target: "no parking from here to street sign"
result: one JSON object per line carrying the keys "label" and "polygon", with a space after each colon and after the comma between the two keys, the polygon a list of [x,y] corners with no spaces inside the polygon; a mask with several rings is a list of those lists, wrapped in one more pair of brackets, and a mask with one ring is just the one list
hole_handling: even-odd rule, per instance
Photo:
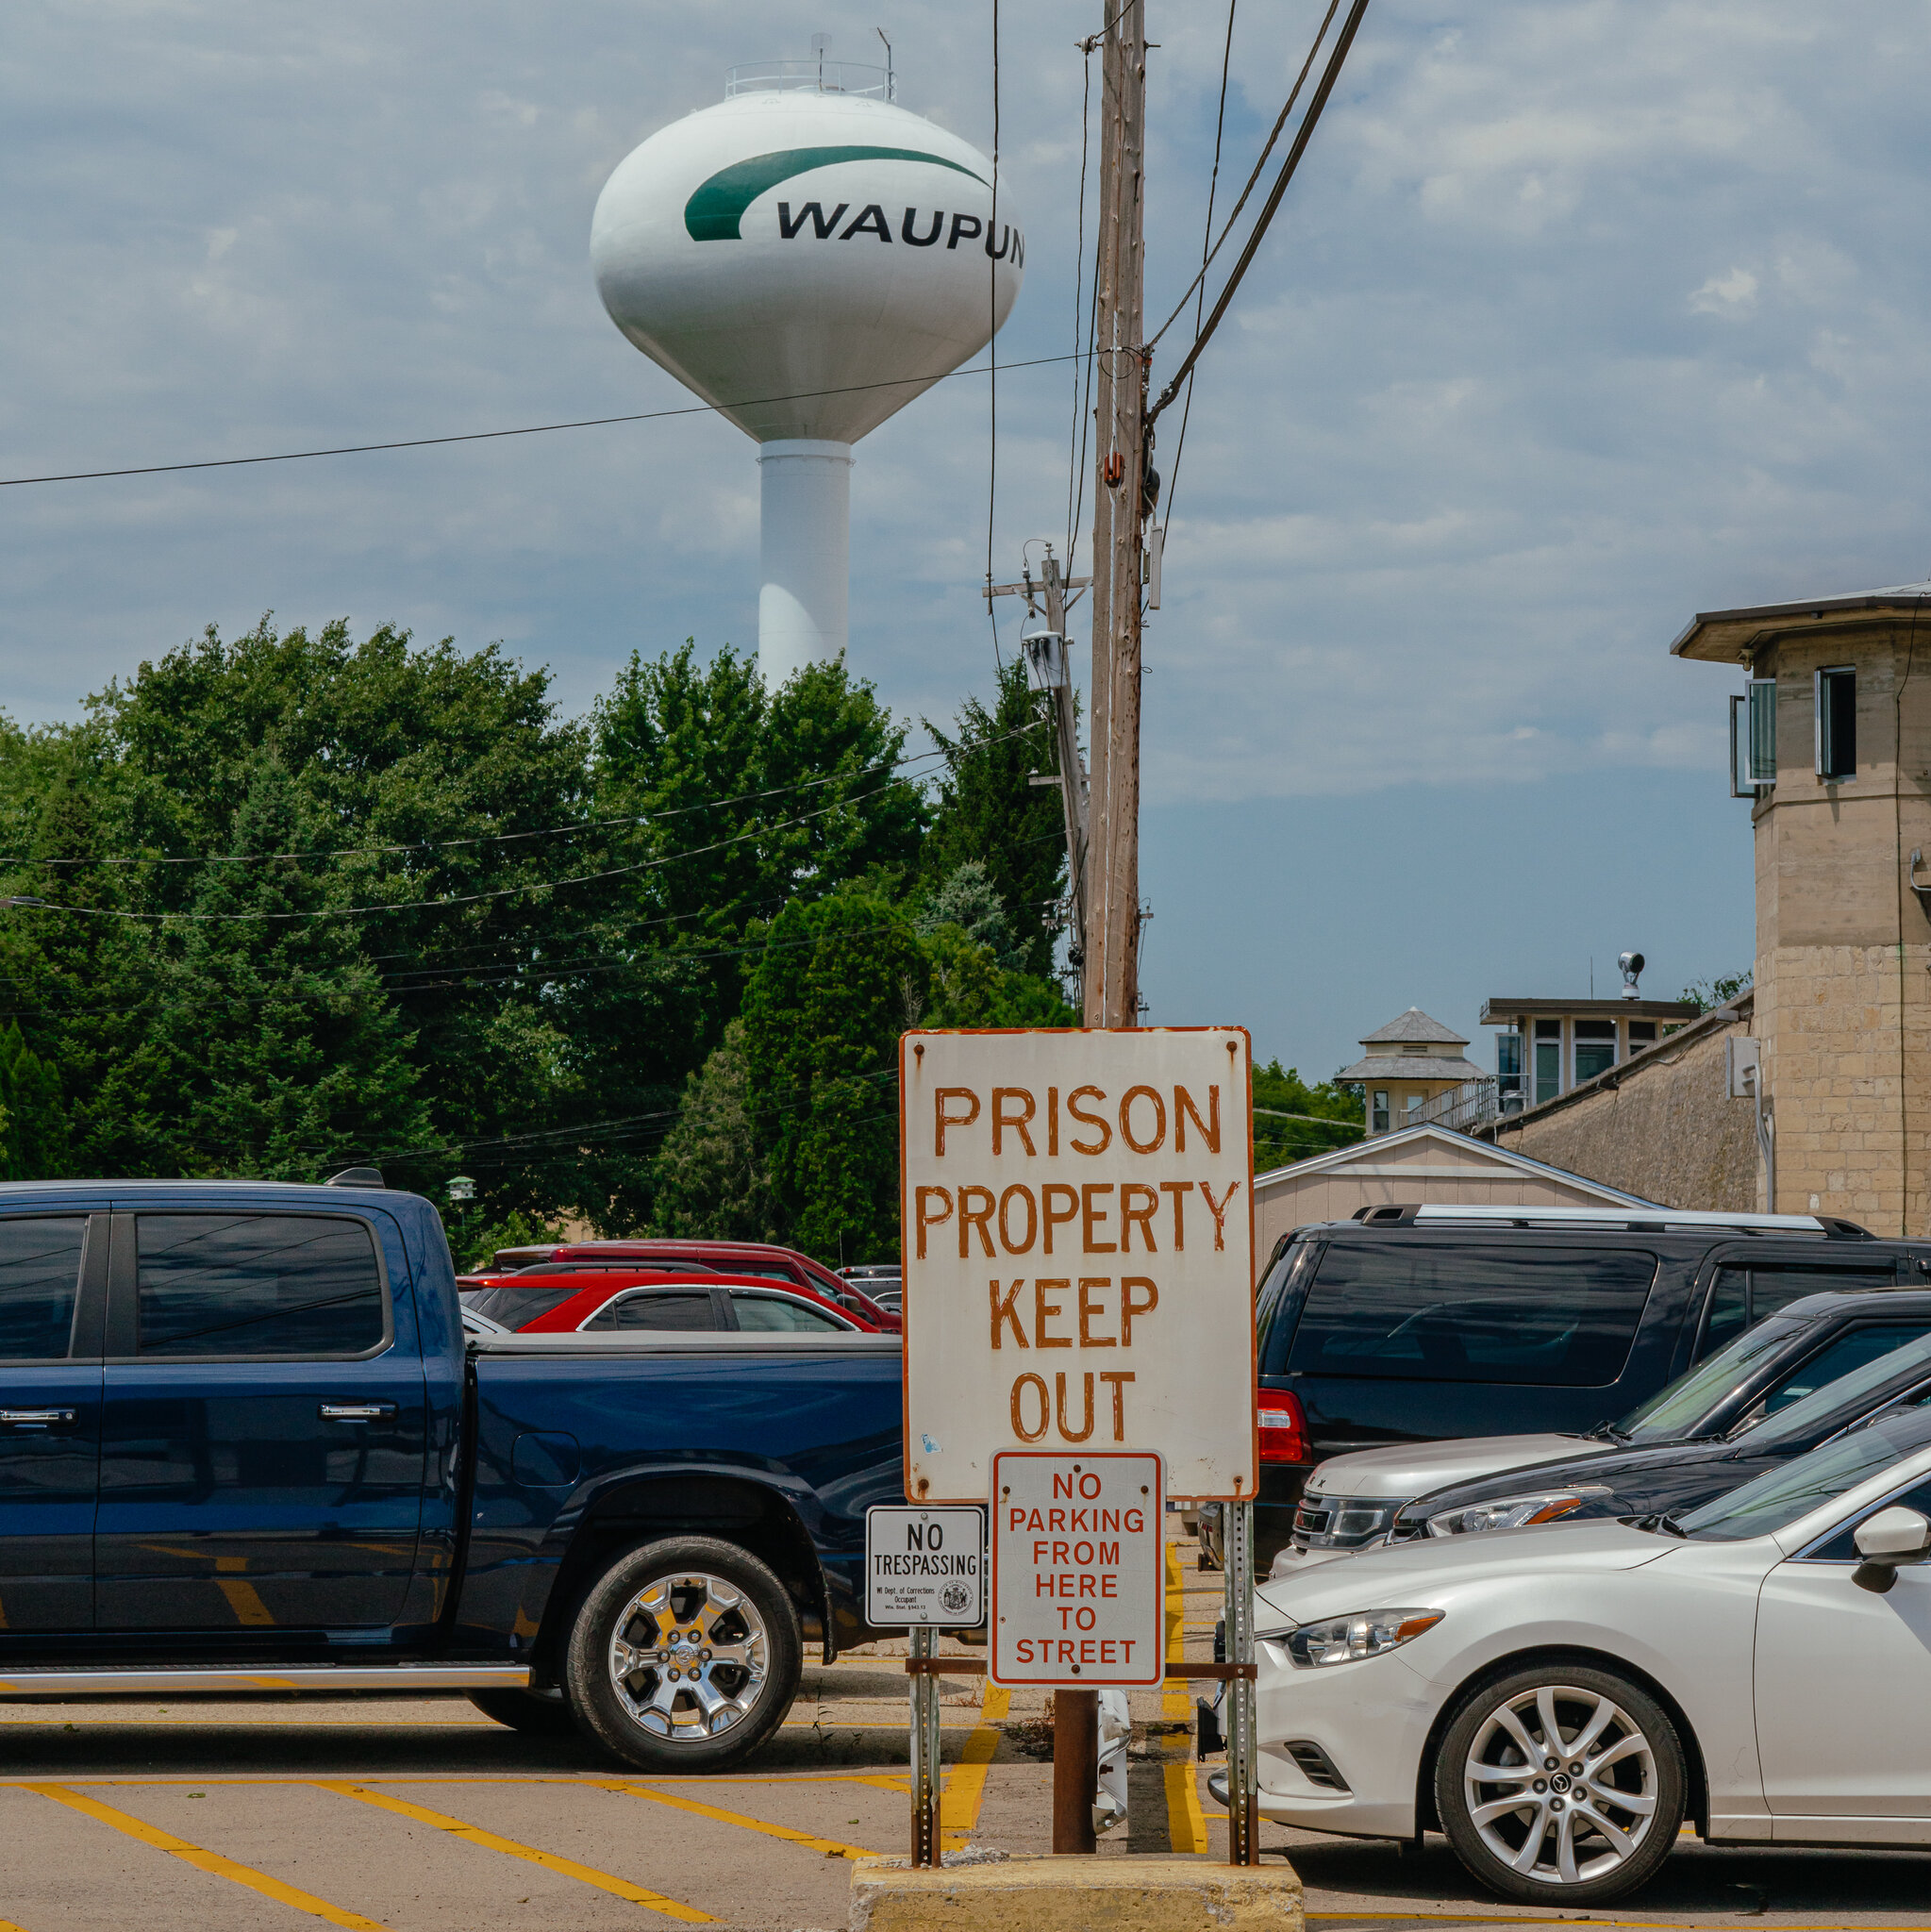
{"label": "no parking from here to street sign", "polygon": [[906,1424],[905,1495],[915,1504],[986,1503],[1000,1450],[1152,1452],[1163,1459],[1168,1495],[1243,1501],[1256,1490],[1250,1037],[1240,1028],[906,1033],[900,1051]]}

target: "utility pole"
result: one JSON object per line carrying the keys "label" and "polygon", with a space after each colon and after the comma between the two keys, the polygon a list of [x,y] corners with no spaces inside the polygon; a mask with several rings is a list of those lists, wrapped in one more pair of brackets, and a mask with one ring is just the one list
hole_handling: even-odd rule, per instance
{"label": "utility pole", "polygon": [[1085,941],[1084,1019],[1089,1028],[1137,1026],[1139,1010],[1138,955],[1140,924],[1138,859],[1141,680],[1142,526],[1147,511],[1145,426],[1148,358],[1143,347],[1145,31],[1144,0],[1113,1],[1102,34],[1103,87],[1095,311],[1096,406],[1091,707],[1091,852]]}
{"label": "utility pole", "polygon": [[1083,974],[1083,950],[1087,929],[1087,861],[1090,845],[1088,780],[1079,748],[1067,642],[1068,591],[1076,592],[1091,585],[1091,577],[1066,577],[1050,543],[1046,543],[1041,579],[1035,580],[1026,567],[1019,583],[988,584],[983,591],[989,601],[1000,595],[1024,594],[1029,615],[1037,619],[1043,602],[1046,629],[1026,634],[1022,641],[1037,686],[1050,696],[1055,711],[1058,777],[1033,774],[1032,784],[1058,784],[1061,790],[1068,859],[1068,898],[1072,937],[1068,960],[1075,974]]}

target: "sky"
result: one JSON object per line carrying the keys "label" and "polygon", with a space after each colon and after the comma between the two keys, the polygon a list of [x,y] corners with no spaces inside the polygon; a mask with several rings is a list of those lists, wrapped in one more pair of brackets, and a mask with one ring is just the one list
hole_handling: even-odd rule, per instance
{"label": "sky", "polygon": [[[1163,607],[1147,623],[1142,879],[1149,1020],[1249,1024],[1259,1053],[1322,1076],[1356,1057],[1355,1041],[1412,1003],[1474,1037],[1483,997],[1612,990],[1618,951],[1644,951],[1651,994],[1748,967],[1753,944],[1747,808],[1725,795],[1725,671],[1667,655],[1691,612],[1911,580],[1929,571],[1926,304],[1931,0],[1373,1],[1343,79],[1249,277],[1200,366],[1183,456],[1170,411],[1157,459],[1170,480]],[[671,6],[648,0],[243,6],[231,0],[42,0],[12,9],[0,57],[1,475],[186,460],[674,408],[690,399],[603,315],[586,263],[591,208],[614,164],[657,127],[719,99],[731,64],[803,55],[826,32],[832,59],[876,60],[891,35],[902,104],[991,149],[995,101],[991,0]],[[754,446],[719,419],[688,416],[621,427],[244,469],[0,490],[0,708],[24,724],[76,718],[86,694],[213,626],[393,623],[549,666],[561,711],[583,712],[633,651],[755,642],[757,511]],[[852,664],[902,717],[945,721],[1017,643],[1013,599],[993,629],[978,593],[989,561],[1002,579],[1066,536],[1074,376],[1066,362],[999,376],[966,375],[939,386],[861,443],[853,484]],[[1002,181],[1027,231],[1026,283],[997,349],[1007,363],[1074,349],[1085,56],[1100,2],[1001,7],[996,96]],[[1227,25],[1223,6],[1149,0],[1148,314],[1164,317],[1199,265]],[[1256,157],[1319,18],[1311,0],[1236,11],[1219,191],[1222,208]],[[1157,384],[1186,344],[1184,317],[1157,353]]]}

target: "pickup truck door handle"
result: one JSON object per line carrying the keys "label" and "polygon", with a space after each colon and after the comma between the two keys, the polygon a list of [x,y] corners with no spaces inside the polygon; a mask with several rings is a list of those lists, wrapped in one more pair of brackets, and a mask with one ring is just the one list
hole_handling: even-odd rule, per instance
{"label": "pickup truck door handle", "polygon": [[77,1420],[77,1411],[71,1407],[47,1407],[43,1408],[0,1408],[0,1425],[25,1428],[73,1427]]}
{"label": "pickup truck door handle", "polygon": [[371,1421],[392,1418],[396,1411],[395,1403],[388,1401],[321,1403],[318,1415],[324,1420],[349,1421]]}

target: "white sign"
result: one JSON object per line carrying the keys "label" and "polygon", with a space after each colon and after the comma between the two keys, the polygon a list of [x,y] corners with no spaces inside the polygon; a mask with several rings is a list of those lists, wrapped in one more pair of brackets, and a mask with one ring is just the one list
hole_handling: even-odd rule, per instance
{"label": "white sign", "polygon": [[1011,1687],[1047,1685],[1078,1688],[1156,1684],[1164,1678],[1161,1458],[1148,1454],[1007,1452],[993,1457],[992,1519],[993,1608],[989,1668],[993,1683]]}
{"label": "white sign", "polygon": [[975,1501],[989,1493],[991,1455],[1007,1447],[1156,1449],[1164,1457],[1169,1489],[1178,1496],[1253,1498],[1256,1483],[1250,1042],[1242,1028],[1113,1031],[907,1032],[900,1042],[907,1496],[928,1502]]}
{"label": "white sign", "polygon": [[928,1508],[878,1505],[868,1509],[866,1519],[866,1622],[875,1628],[973,1628],[984,1622],[984,1515],[977,1507]]}

